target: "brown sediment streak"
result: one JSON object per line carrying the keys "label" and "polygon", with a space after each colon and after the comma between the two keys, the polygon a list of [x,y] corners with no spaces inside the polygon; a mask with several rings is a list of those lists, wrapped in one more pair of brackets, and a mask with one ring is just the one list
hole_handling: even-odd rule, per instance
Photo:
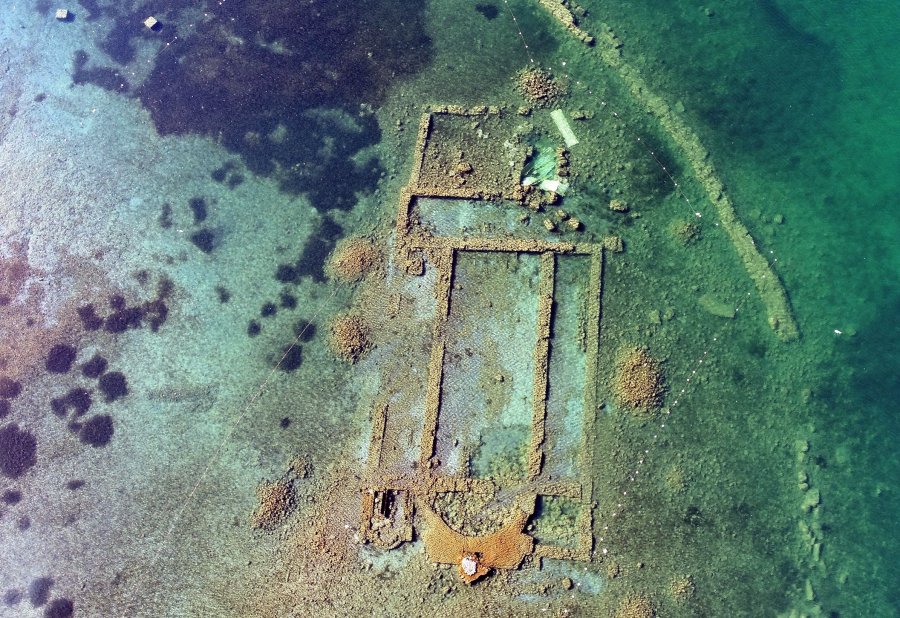
{"label": "brown sediment streak", "polygon": [[413,247],[442,249],[449,248],[460,250],[479,252],[546,253],[544,252],[571,253],[576,251],[577,246],[572,243],[510,238],[484,238],[423,236],[410,241]]}
{"label": "brown sediment streak", "polygon": [[438,273],[435,291],[437,304],[433,330],[433,340],[428,370],[428,379],[425,403],[424,422],[420,453],[420,464],[426,467],[433,454],[440,406],[444,354],[446,342],[445,325],[449,311],[454,255],[452,249],[446,249],[434,257]]}
{"label": "brown sediment streak", "polygon": [[543,456],[542,448],[545,438],[546,409],[547,405],[549,340],[555,275],[555,255],[551,252],[541,253],[538,294],[537,342],[533,354],[534,364],[532,406],[531,441],[527,464],[528,478],[532,480],[538,477],[541,471]]}
{"label": "brown sediment streak", "polygon": [[381,462],[381,456],[383,448],[386,427],[388,404],[379,402],[373,409],[372,418],[372,434],[370,442],[370,447],[368,465],[368,470],[370,477],[374,478],[374,474],[377,470]]}
{"label": "brown sediment streak", "polygon": [[[717,212],[721,225],[726,231],[766,307],[769,325],[782,341],[793,341],[799,338],[799,329],[794,318],[787,294],[781,281],[770,264],[760,252],[746,227],[737,216],[732,202],[727,195],[705,148],[697,135],[672,109],[664,99],[650,90],[638,71],[622,58],[623,43],[608,25],[600,23],[602,31],[597,48],[602,61],[616,72],[628,87],[633,97],[648,111],[656,117],[671,139],[680,149]],[[557,0],[537,0],[544,6],[565,26],[572,31],[564,13],[572,14]]]}

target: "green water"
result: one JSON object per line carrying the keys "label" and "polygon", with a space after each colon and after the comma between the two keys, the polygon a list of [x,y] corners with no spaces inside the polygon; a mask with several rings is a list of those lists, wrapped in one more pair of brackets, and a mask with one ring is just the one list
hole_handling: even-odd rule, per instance
{"label": "green water", "polygon": [[[635,61],[650,84],[672,101],[680,100],[713,155],[741,216],[766,252],[777,258],[776,269],[785,282],[803,334],[802,341],[781,353],[787,366],[797,370],[797,390],[810,389],[805,409],[787,407],[782,412],[814,430],[811,441],[819,455],[823,508],[834,546],[825,545],[826,568],[817,592],[825,608],[843,615],[890,616],[900,612],[896,577],[891,573],[900,542],[892,523],[900,502],[896,478],[900,477],[900,460],[897,456],[900,334],[896,320],[900,306],[900,175],[900,117],[897,106],[900,78],[896,61],[900,54],[896,25],[900,19],[898,4],[887,2],[856,3],[765,1],[739,4],[672,2],[598,2],[595,13],[642,48]],[[772,223],[777,214],[784,216],[783,225]]]}

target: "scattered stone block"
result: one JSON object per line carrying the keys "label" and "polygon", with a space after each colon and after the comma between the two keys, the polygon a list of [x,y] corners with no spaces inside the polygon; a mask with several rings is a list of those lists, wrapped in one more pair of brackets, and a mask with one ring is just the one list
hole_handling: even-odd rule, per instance
{"label": "scattered stone block", "polygon": [[161,26],[159,21],[153,16],[150,16],[144,20],[144,26],[150,30],[158,30]]}
{"label": "scattered stone block", "polygon": [[734,306],[723,302],[708,294],[705,294],[699,298],[698,303],[702,309],[714,316],[731,319],[735,317],[736,312]]}
{"label": "scattered stone block", "polygon": [[69,11],[66,9],[60,8],[55,11],[55,18],[61,21],[65,21],[69,19]]}

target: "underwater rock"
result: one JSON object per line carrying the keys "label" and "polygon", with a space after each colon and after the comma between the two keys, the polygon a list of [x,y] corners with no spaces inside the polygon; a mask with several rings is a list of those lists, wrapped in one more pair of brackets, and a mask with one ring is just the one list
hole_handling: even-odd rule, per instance
{"label": "underwater rock", "polygon": [[343,282],[349,283],[358,281],[379,266],[383,258],[381,251],[370,239],[356,237],[343,240],[336,248],[327,267],[327,273]]}
{"label": "underwater rock", "polygon": [[733,319],[736,314],[736,310],[734,306],[723,302],[708,294],[704,294],[698,299],[698,303],[703,310],[712,315],[718,317]]}

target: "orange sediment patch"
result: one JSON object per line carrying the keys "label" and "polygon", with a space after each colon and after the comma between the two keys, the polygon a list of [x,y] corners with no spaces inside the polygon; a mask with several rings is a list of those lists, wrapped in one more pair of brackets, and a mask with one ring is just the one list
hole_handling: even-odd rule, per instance
{"label": "orange sediment patch", "polygon": [[641,411],[653,411],[662,405],[665,385],[660,364],[643,349],[635,348],[620,352],[616,367],[616,372],[613,390],[620,403]]}
{"label": "orange sediment patch", "polygon": [[369,328],[359,316],[347,314],[343,314],[334,318],[330,331],[330,345],[335,354],[342,359],[354,364],[371,349],[372,345]]}
{"label": "orange sediment patch", "polygon": [[532,553],[534,545],[534,539],[522,532],[531,514],[519,510],[511,520],[496,533],[482,536],[467,536],[454,530],[435,512],[428,505],[419,505],[419,512],[423,517],[425,525],[422,535],[428,556],[432,561],[444,564],[454,564],[458,566],[460,577],[467,583],[471,583],[487,574],[491,568],[512,569],[517,568],[526,556]]}
{"label": "orange sediment patch", "polygon": [[368,274],[377,270],[382,267],[383,257],[381,250],[369,239],[360,237],[346,239],[339,244],[333,254],[327,268],[327,273],[343,282],[350,283],[358,281]]}
{"label": "orange sediment patch", "polygon": [[263,482],[257,489],[258,506],[251,516],[250,522],[252,527],[267,530],[271,530],[284,521],[294,508],[295,504],[292,488],[289,483],[281,481]]}

